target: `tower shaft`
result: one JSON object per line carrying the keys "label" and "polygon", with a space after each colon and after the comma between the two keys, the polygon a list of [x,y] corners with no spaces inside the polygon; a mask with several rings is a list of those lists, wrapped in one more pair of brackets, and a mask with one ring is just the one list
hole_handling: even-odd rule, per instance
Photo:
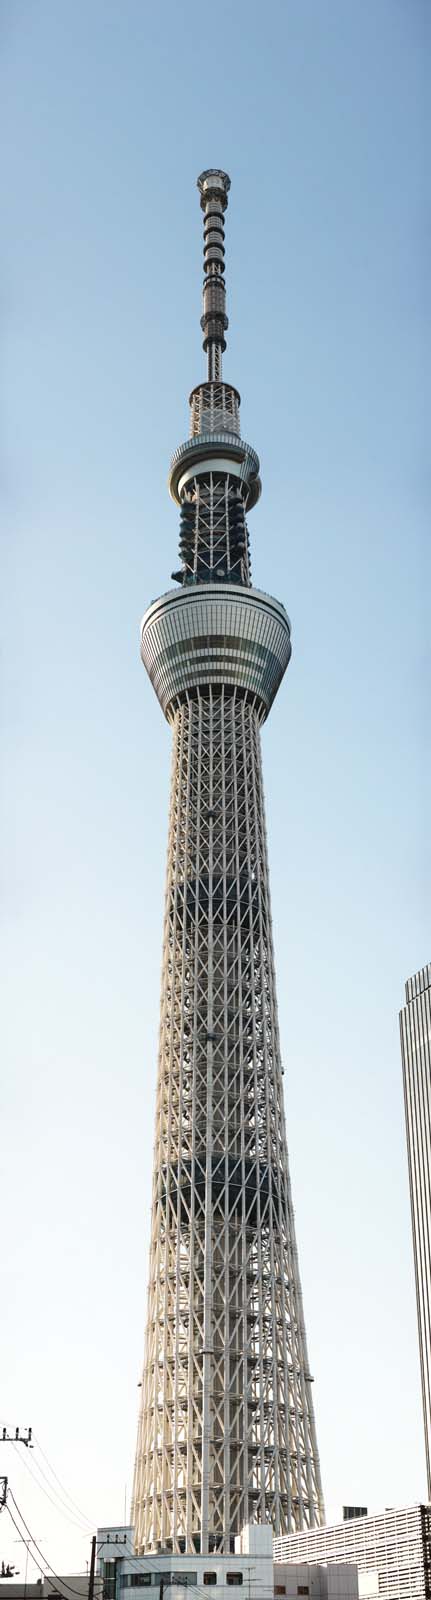
{"label": "tower shaft", "polygon": [[246,517],[260,494],[259,461],[239,433],[239,392],[220,378],[226,322],[221,274],[221,226],[229,185],[226,175],[215,170],[198,180],[205,213],[206,271],[218,290],[204,299],[204,345],[218,374],[192,391],[190,439],[174,454],[170,475],[171,494],[180,507],[180,588],[152,603],[143,620],[140,652],[174,737],[164,931],[147,1330],[134,1484],[135,1543],[138,1551],[230,1552],[236,1535],[247,1522],[271,1522],[278,1535],[320,1523],[323,1509],[288,1166],[272,940],[260,742],[260,733],[290,659],[290,623],[282,604],[252,587]]}
{"label": "tower shaft", "polygon": [[229,1549],[230,1536],[248,1521],[272,1521],[276,1532],[313,1525],[321,1499],[288,1170],[272,943],[258,711],[250,699],[229,688],[190,696],[173,718],[173,760],[166,894],[146,1362],[135,1493],[140,1547],[165,1548]]}

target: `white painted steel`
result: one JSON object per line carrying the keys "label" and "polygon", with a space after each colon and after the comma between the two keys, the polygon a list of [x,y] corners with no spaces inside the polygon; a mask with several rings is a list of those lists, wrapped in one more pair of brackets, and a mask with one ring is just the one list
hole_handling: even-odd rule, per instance
{"label": "white painted steel", "polygon": [[164,940],[148,1318],[134,1495],[137,1550],[163,1549],[172,1538],[174,1548],[229,1549],[229,1540],[248,1520],[271,1521],[277,1533],[312,1525],[322,1517],[322,1500],[288,1170],[273,958],[258,710],[232,688],[185,696],[173,717],[173,761]]}
{"label": "white painted steel", "polygon": [[[174,735],[164,933],[147,1330],[135,1470],[133,1512],[137,1552],[229,1553],[244,1524],[270,1522],[277,1535],[319,1524],[324,1515],[289,1179],[275,985],[259,728],[268,713],[290,658],[290,622],[281,603],[251,586],[247,515],[260,494],[259,459],[239,438],[239,392],[221,382],[221,360],[225,330],[223,218],[230,180],[217,170],[202,175],[199,184],[205,216],[204,346],[208,353],[208,381],[192,394],[192,438],[174,454],[170,478],[171,493],[180,505],[180,587],[150,605],[141,627],[141,656]],[[217,431],[221,416],[236,431]]]}

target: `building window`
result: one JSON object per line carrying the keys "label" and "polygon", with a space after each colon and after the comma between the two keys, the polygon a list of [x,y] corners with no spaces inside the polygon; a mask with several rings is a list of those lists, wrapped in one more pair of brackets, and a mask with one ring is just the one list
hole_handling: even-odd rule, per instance
{"label": "building window", "polygon": [[226,1572],[226,1582],[227,1586],[237,1586],[243,1584],[243,1576],[242,1572]]}
{"label": "building window", "polygon": [[309,1585],[297,1585],[297,1594],[303,1596],[309,1596]]}
{"label": "building window", "polygon": [[274,1595],[286,1595],[286,1589],[285,1585],[275,1584],[274,1587]]}
{"label": "building window", "polygon": [[[120,1578],[120,1588],[151,1586],[152,1583],[158,1587],[160,1580],[158,1572],[152,1574],[149,1570],[138,1573],[136,1572],[123,1574]],[[105,1584],[104,1595],[106,1590]]]}
{"label": "building window", "polygon": [[204,1572],[203,1577],[203,1585],[217,1585],[217,1572]]}

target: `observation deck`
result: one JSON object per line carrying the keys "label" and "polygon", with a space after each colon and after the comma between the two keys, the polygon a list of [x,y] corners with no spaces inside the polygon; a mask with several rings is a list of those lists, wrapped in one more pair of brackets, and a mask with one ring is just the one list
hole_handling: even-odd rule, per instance
{"label": "observation deck", "polygon": [[180,507],[187,484],[200,477],[205,477],[212,471],[225,472],[245,486],[247,513],[256,504],[261,492],[261,483],[259,475],[259,459],[254,449],[232,432],[222,431],[218,433],[195,435],[178,446],[172,457],[168,480],[170,496]]}
{"label": "observation deck", "polygon": [[173,710],[191,691],[213,685],[240,689],[256,699],[263,722],[268,715],[291,655],[290,622],[284,607],[279,601],[260,591],[231,584],[201,583],[190,588],[167,593],[151,605],[145,614],[141,626],[141,655],[165,716],[170,720]]}

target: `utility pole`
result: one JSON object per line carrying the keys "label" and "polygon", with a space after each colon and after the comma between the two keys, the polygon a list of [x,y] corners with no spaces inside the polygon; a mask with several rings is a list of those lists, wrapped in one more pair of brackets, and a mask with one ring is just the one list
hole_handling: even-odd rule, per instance
{"label": "utility pole", "polygon": [[[26,1552],[24,1588],[24,1595],[23,1600],[26,1600],[27,1592],[27,1580],[29,1556],[31,1547],[34,1541],[32,1537],[25,1538],[21,1537],[13,1542],[20,1543],[25,1546]],[[43,1542],[44,1536],[38,1535],[38,1540]]]}
{"label": "utility pole", "polygon": [[29,1538],[18,1541],[25,1545],[26,1551],[25,1571],[24,1586],[24,1600],[26,1600],[27,1592],[27,1585],[28,1567],[30,1544],[31,1546],[32,1540]]}
{"label": "utility pole", "polygon": [[88,1593],[88,1600],[94,1600],[94,1586],[95,1572],[96,1550],[96,1534],[92,1538],[90,1567]]}

